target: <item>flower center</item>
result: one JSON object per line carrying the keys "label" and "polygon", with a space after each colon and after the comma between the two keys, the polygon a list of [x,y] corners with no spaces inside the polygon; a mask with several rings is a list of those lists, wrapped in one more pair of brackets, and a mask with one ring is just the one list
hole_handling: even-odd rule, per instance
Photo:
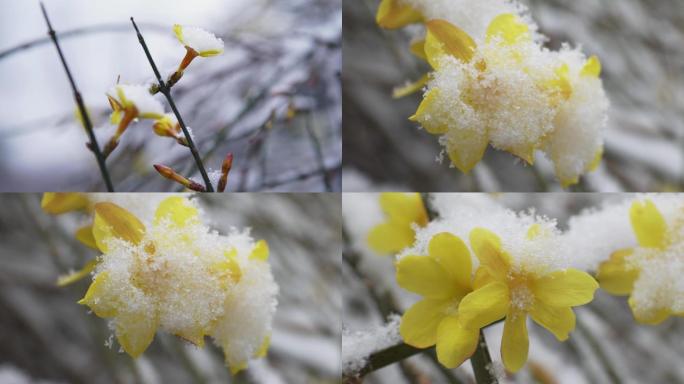
{"label": "flower center", "polygon": [[527,282],[529,280],[524,276],[513,276],[509,284],[510,290],[510,302],[511,308],[521,311],[529,311],[534,303],[534,295]]}

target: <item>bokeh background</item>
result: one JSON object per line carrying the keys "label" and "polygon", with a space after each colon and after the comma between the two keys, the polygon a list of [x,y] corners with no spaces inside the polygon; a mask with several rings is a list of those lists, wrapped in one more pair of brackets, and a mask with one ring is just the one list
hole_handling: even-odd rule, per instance
{"label": "bokeh background", "polygon": [[[185,52],[172,33],[172,24],[196,25],[213,32],[225,41],[225,53],[217,57],[195,60],[172,92],[186,124],[192,128],[205,168],[219,170],[226,154],[233,151],[235,158],[228,190],[320,191],[340,189],[341,169],[341,0],[210,0],[190,2],[180,0],[120,1],[50,0],[45,2],[52,23],[77,84],[91,113],[99,143],[103,146],[115,129],[108,122],[109,107],[104,93],[118,81],[137,84],[152,81],[153,74],[129,20],[132,15],[141,28],[153,56],[164,77],[176,69]],[[94,156],[84,147],[88,136],[74,117],[75,107],[70,86],[51,42],[37,1],[0,0],[0,184],[1,191],[100,191],[104,189]],[[154,135],[148,120],[129,127],[120,145],[107,162],[116,191],[179,191],[179,186],[159,176],[151,165],[159,163],[172,167],[182,174],[200,179],[189,151],[172,140]],[[271,129],[261,129],[274,109],[278,115]],[[292,119],[287,118],[288,104],[299,112]]]}
{"label": "bokeh background", "polygon": [[95,256],[95,252],[76,241],[72,232],[79,224],[78,214],[51,216],[40,210],[40,194],[0,195],[0,384],[56,383],[137,383],[153,384],[180,383],[337,383],[340,377],[340,334],[341,294],[339,286],[341,264],[341,211],[339,198],[330,194],[305,195],[277,194],[202,195],[197,197],[207,216],[203,219],[224,235],[232,228],[252,227],[252,237],[266,239],[271,249],[270,262],[275,279],[280,287],[271,346],[267,358],[252,361],[248,370],[232,379],[223,363],[222,351],[208,341],[202,350],[186,344],[174,337],[160,332],[143,356],[135,361],[116,347],[104,347],[110,333],[106,321],[88,313],[87,309],[76,303],[86,292],[90,278],[68,287],[58,288],[55,284],[58,275],[80,267],[86,259]]}
{"label": "bokeh background", "polygon": [[[585,53],[599,55],[603,65],[602,80],[612,104],[606,136],[606,155],[600,170],[586,176],[574,190],[587,191],[662,191],[681,190],[684,186],[684,11],[680,0],[628,0],[608,2],[599,0],[523,0],[549,40],[548,46],[557,49],[563,41],[582,45]],[[379,0],[343,1],[343,29],[344,189],[349,192],[370,190],[518,192],[560,190],[550,162],[538,156],[537,167],[524,166],[509,154],[489,149],[483,161],[476,167],[472,177],[435,161],[440,149],[436,139],[406,119],[417,110],[420,94],[397,100],[391,98],[392,88],[419,77],[427,68],[410,54],[408,48],[409,36],[406,30],[381,30],[373,21]]]}
{"label": "bokeh background", "polygon": [[[577,326],[566,342],[560,342],[549,332],[530,321],[528,327],[530,338],[529,360],[522,370],[501,380],[501,384],[516,383],[560,384],[684,383],[684,368],[681,363],[684,358],[684,318],[672,317],[657,326],[640,325],[635,322],[625,297],[613,296],[599,288],[592,303],[574,309],[577,317]],[[353,356],[354,351],[345,347],[346,334],[355,338],[358,332],[376,334],[392,314],[401,314],[420,298],[398,287],[395,278],[394,257],[378,255],[368,248],[366,238],[369,230],[384,220],[378,201],[379,193],[346,193],[343,197],[343,220],[344,240],[342,289],[343,301],[343,356]],[[598,206],[605,202],[628,200],[635,197],[628,194],[556,193],[506,193],[493,195],[496,202],[515,211],[534,209],[538,214],[557,219],[559,228],[566,230],[569,218],[585,209]],[[453,370],[447,370],[437,363],[432,348],[424,352],[376,371],[364,377],[363,383],[474,383],[470,361]],[[492,360],[500,366],[500,345],[503,323],[486,328],[485,333]],[[369,343],[346,344],[366,347]]]}

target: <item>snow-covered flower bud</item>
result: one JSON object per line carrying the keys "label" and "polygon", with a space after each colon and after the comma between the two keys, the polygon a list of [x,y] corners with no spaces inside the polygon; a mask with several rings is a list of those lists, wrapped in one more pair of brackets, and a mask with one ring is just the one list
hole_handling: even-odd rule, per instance
{"label": "snow-covered flower bud", "polygon": [[175,24],[173,28],[175,34],[180,43],[184,45],[186,49],[195,51],[198,56],[205,57],[215,56],[224,52],[224,43],[222,39],[218,38],[212,33],[198,27],[184,26],[177,24]]}
{"label": "snow-covered flower bud", "polygon": [[175,139],[180,145],[188,146],[187,141],[183,135],[180,125],[176,117],[173,113],[166,113],[164,116],[156,120],[153,125],[153,129],[156,134],[163,137],[170,137]]}

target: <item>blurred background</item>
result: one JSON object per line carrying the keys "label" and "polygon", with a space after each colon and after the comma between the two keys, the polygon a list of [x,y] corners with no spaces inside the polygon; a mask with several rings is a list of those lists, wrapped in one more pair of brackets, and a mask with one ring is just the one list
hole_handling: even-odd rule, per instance
{"label": "blurred background", "polygon": [[[201,26],[225,40],[225,53],[217,57],[195,59],[173,90],[174,98],[186,124],[193,129],[196,143],[206,169],[220,170],[222,161],[230,151],[235,155],[228,190],[326,191],[341,188],[341,0],[212,0],[189,2],[180,0],[120,1],[46,0],[47,10],[73,75],[89,109],[99,143],[103,146],[115,130],[108,120],[110,109],[105,94],[116,82],[140,84],[153,81],[153,73],[128,18],[135,17],[163,77],[174,71],[185,53],[172,32],[173,24]],[[51,41],[37,1],[0,0],[0,156],[0,191],[82,191],[105,190],[94,156],[85,147],[87,136],[74,114],[76,107],[68,81]],[[116,191],[179,191],[179,186],[159,176],[151,165],[159,163],[170,166],[182,174],[200,180],[189,150],[172,140],[154,135],[149,120],[132,125],[123,136],[120,145],[107,161]],[[272,128],[264,127],[272,111],[277,112]],[[288,117],[288,109],[297,113]]]}
{"label": "blurred background", "polygon": [[[596,172],[586,175],[573,190],[584,191],[661,191],[682,190],[684,183],[684,9],[680,0],[627,0],[609,3],[599,0],[523,0],[545,35],[549,37],[548,47],[557,49],[563,41],[582,45],[584,53],[599,55],[603,65],[602,78],[611,103],[603,164]],[[440,165],[435,160],[441,148],[434,137],[418,129],[408,118],[416,110],[420,100],[419,94],[397,100],[391,98],[392,88],[418,78],[428,68],[408,52],[409,35],[406,30],[382,30],[374,22],[379,0],[363,0],[343,2],[344,29],[343,90],[344,127],[344,190],[349,191],[365,191],[369,190],[518,192],[560,190],[559,183],[555,180],[551,163],[539,155],[536,167],[524,166],[508,153],[488,149],[483,162],[476,166],[472,176],[465,176],[445,163]]]}
{"label": "blurred background", "polygon": [[[530,338],[529,360],[524,368],[514,375],[507,375],[500,383],[574,384],[663,383],[684,383],[684,368],[681,363],[684,358],[684,318],[671,317],[657,326],[640,325],[635,322],[625,297],[612,296],[600,288],[591,303],[574,309],[577,317],[577,326],[566,342],[559,342],[551,333],[530,321],[528,327]],[[366,240],[369,230],[384,220],[378,201],[379,193],[348,193],[343,196],[343,222],[344,240],[342,289],[343,301],[343,358],[352,352],[345,344],[350,345],[347,335],[375,334],[392,314],[401,314],[420,298],[400,288],[395,281],[394,257],[378,255],[369,249]],[[621,201],[632,198],[627,194],[553,193],[525,194],[507,193],[492,195],[500,204],[515,211],[535,209],[537,213],[557,219],[559,228],[566,229],[570,217],[589,207],[595,207],[607,201]],[[454,370],[445,369],[437,363],[435,355],[429,350],[376,371],[364,377],[363,383],[474,383],[473,373],[469,360]],[[492,360],[501,366],[500,347],[503,325],[499,323],[486,328],[485,333]],[[369,343],[355,341],[354,345],[365,346]]]}
{"label": "blurred background", "polygon": [[267,358],[250,362],[248,370],[231,379],[224,364],[222,351],[208,341],[203,350],[185,344],[177,338],[160,332],[142,357],[137,360],[104,346],[110,334],[106,321],[95,316],[76,303],[86,292],[90,278],[60,289],[55,284],[57,276],[70,270],[80,268],[86,258],[92,258],[95,252],[76,241],[72,232],[78,225],[78,214],[48,216],[40,208],[40,195],[3,194],[0,198],[0,359],[0,384],[52,383],[139,383],[152,384],[175,383],[336,383],[340,377],[340,332],[341,296],[339,285],[341,262],[340,217],[340,199],[330,194],[303,195],[275,194],[216,196],[198,196],[212,228],[226,235],[231,227],[251,227],[253,238],[267,240],[271,250],[270,262],[275,279],[280,288],[271,346]]}

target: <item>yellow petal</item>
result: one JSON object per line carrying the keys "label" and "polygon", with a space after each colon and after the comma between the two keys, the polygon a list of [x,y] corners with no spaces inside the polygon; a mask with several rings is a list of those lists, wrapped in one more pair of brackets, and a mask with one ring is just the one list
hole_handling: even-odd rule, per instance
{"label": "yellow petal", "polygon": [[492,20],[486,32],[486,42],[489,43],[496,38],[500,38],[505,45],[513,45],[517,43],[531,41],[531,38],[528,25],[520,20],[515,14],[501,14]]}
{"label": "yellow petal", "polygon": [[270,345],[271,340],[271,336],[270,334],[266,336],[265,336],[262,342],[262,343],[257,351],[254,356],[254,358],[262,358],[266,356]]}
{"label": "yellow petal", "polygon": [[601,64],[599,58],[593,54],[587,61],[582,69],[580,73],[581,76],[593,77],[598,78],[601,72]]}
{"label": "yellow petal", "polygon": [[508,311],[510,301],[508,288],[504,283],[498,282],[493,282],[466,295],[459,304],[458,312],[461,323],[467,328],[481,328],[494,322],[504,317]]}
{"label": "yellow petal", "polygon": [[89,247],[94,249],[98,249],[93,233],[93,225],[91,224],[78,229],[75,235],[77,240],[78,240],[85,245]]}
{"label": "yellow petal", "polygon": [[638,241],[642,247],[653,248],[660,248],[665,246],[667,226],[663,217],[655,205],[651,200],[646,200],[642,202],[636,200],[630,208],[630,218],[632,226]]}
{"label": "yellow petal", "polygon": [[181,44],[185,45],[183,37],[182,26],[179,24],[174,24],[173,29],[173,31],[178,40]]}
{"label": "yellow petal", "polygon": [[573,90],[569,75],[569,67],[567,63],[565,63],[556,68],[554,73],[554,77],[546,81],[543,86],[551,92],[560,96],[564,100],[568,100],[572,95]]}
{"label": "yellow petal", "polygon": [[658,325],[669,317],[672,313],[669,309],[665,308],[661,308],[655,309],[648,311],[644,311],[636,306],[634,301],[632,297],[628,298],[628,303],[633,313],[635,318],[638,322],[642,324],[653,325]]}
{"label": "yellow petal", "polygon": [[458,293],[459,289],[453,282],[451,278],[444,269],[434,258],[425,256],[406,256],[397,262],[396,267],[397,268],[396,277],[397,282],[402,288],[428,298],[439,299],[447,299],[452,298]]}
{"label": "yellow petal", "polygon": [[119,343],[126,353],[135,358],[139,357],[146,349],[152,341],[159,323],[157,314],[151,315],[145,312],[137,312],[135,313],[129,313],[119,314],[115,321],[116,335]]}
{"label": "yellow petal", "polygon": [[473,282],[473,290],[478,289],[483,287],[488,284],[496,281],[489,273],[487,269],[482,267],[477,268]]}
{"label": "yellow petal", "polygon": [[458,237],[450,233],[444,232],[436,235],[431,239],[428,247],[430,257],[434,258],[444,269],[459,288],[465,293],[471,290],[472,270],[472,264],[470,252],[463,241]]}
{"label": "yellow petal", "polygon": [[200,348],[204,348],[204,337],[206,334],[205,330],[200,328],[194,325],[193,327],[176,332],[175,335],[176,336]]}
{"label": "yellow petal", "polygon": [[468,174],[483,157],[486,151],[488,143],[488,136],[479,132],[468,130],[461,130],[453,134],[452,139],[457,143],[456,147],[449,147],[448,155],[453,165],[463,173]]}
{"label": "yellow petal", "polygon": [[600,287],[612,294],[617,295],[629,295],[632,291],[633,285],[639,275],[639,271],[635,266],[631,266],[625,259],[633,253],[633,249],[625,249],[614,252],[611,256],[609,260],[600,264],[597,275],[597,280],[599,281]]}
{"label": "yellow petal", "polygon": [[425,61],[427,61],[427,57],[425,53],[425,39],[423,39],[412,42],[410,46],[410,52],[414,54],[417,57]]}
{"label": "yellow petal", "polygon": [[231,375],[235,375],[244,370],[248,367],[248,363],[245,361],[246,362],[242,362],[234,364],[229,364]]}
{"label": "yellow petal", "polygon": [[594,292],[598,288],[598,284],[595,279],[585,272],[570,268],[566,270],[553,272],[536,280],[532,285],[532,290],[535,298],[547,305],[554,306],[576,306],[585,304],[593,300]]}
{"label": "yellow petal", "polygon": [[95,276],[84,297],[77,304],[86,305],[98,316],[103,318],[107,318],[116,316],[118,311],[117,310],[120,304],[117,298],[112,293],[108,286],[110,280],[109,273],[105,271],[100,273]]}
{"label": "yellow petal", "polygon": [[427,32],[425,42],[425,53],[431,66],[435,69],[439,69],[439,62],[444,55],[450,55],[463,62],[469,62],[472,58],[477,47],[475,41],[464,31],[445,20],[437,19],[433,19],[426,23]]}
{"label": "yellow petal", "polygon": [[89,202],[88,198],[84,194],[78,193],[63,193],[47,192],[43,194],[41,202],[41,207],[46,213],[53,214],[60,214],[81,209],[86,208]]}
{"label": "yellow petal", "polygon": [[376,22],[381,28],[392,29],[400,28],[409,24],[418,23],[423,20],[422,14],[414,9],[409,5],[404,4],[398,0],[382,0],[378,9],[376,16]]}
{"label": "yellow petal", "polygon": [[586,170],[588,172],[592,172],[596,170],[597,170],[600,165],[603,156],[604,150],[603,146],[601,146],[596,152],[591,162],[587,165]]}
{"label": "yellow petal", "polygon": [[58,277],[57,284],[60,287],[68,285],[80,280],[88,275],[94,270],[98,263],[96,259],[94,259],[87,262],[80,270],[73,272],[69,274]]}
{"label": "yellow petal", "polygon": [[406,343],[417,348],[426,348],[435,344],[437,340],[437,333],[438,327],[446,315],[446,311],[450,303],[448,300],[437,300],[425,299],[414,304],[410,309],[406,311],[402,317],[399,332]]}
{"label": "yellow petal", "polygon": [[199,216],[198,209],[189,202],[186,198],[179,196],[173,196],[162,201],[159,205],[155,213],[154,222],[155,226],[168,220],[172,225],[178,228],[182,228],[192,224],[196,224],[199,223]]}
{"label": "yellow petal", "polygon": [[223,53],[223,50],[208,50],[206,51],[202,51],[198,53],[199,56],[204,57],[210,57],[219,55]]}
{"label": "yellow petal", "polygon": [[459,366],[475,352],[479,338],[479,329],[469,329],[462,327],[457,316],[449,316],[440,323],[437,332],[437,340],[436,351],[439,362],[447,368],[452,369]]}
{"label": "yellow petal", "polygon": [[495,279],[500,280],[504,280],[508,274],[511,266],[511,262],[510,255],[503,251],[501,247],[501,240],[495,233],[483,228],[474,228],[470,234],[470,241],[471,247],[475,254],[478,258],[482,267],[486,268],[491,276]]}
{"label": "yellow petal", "polygon": [[529,313],[533,320],[555,335],[555,336],[559,341],[563,341],[567,339],[570,331],[574,330],[576,319],[573,310],[569,307],[555,307],[546,305],[536,301]]}
{"label": "yellow petal", "polygon": [[506,369],[510,372],[517,372],[526,363],[528,355],[529,345],[526,323],[526,317],[524,313],[512,313],[507,316],[505,321],[501,347],[501,352],[502,360]]}
{"label": "yellow petal", "polygon": [[236,258],[237,256],[237,250],[233,248],[229,251],[224,252],[225,259],[214,264],[210,267],[210,271],[219,276],[222,281],[223,287],[226,288],[230,282],[239,282],[242,276],[242,272],[239,264]]}
{"label": "yellow petal", "polygon": [[95,203],[95,215],[93,227],[93,233],[97,246],[103,253],[107,253],[107,248],[106,243],[112,238],[118,238],[137,245],[143,239],[145,232],[145,227],[135,216],[123,208],[115,204],[107,202]]}
{"label": "yellow petal", "polygon": [[432,88],[426,93],[417,110],[409,119],[414,122],[420,123],[423,128],[429,133],[435,135],[440,135],[448,132],[448,126],[444,125],[439,122],[432,116],[433,106],[438,100],[440,93],[439,88]]}
{"label": "yellow petal", "polygon": [[380,205],[383,210],[392,221],[410,223],[415,223],[421,226],[425,226],[428,220],[427,213],[423,204],[422,198],[419,193],[381,193],[379,199]]}
{"label": "yellow petal", "polygon": [[269,248],[267,242],[264,240],[259,240],[255,245],[252,251],[249,256],[249,260],[256,260],[267,261],[269,257]]}
{"label": "yellow petal", "polygon": [[423,88],[427,83],[429,79],[428,74],[424,75],[418,80],[399,87],[394,87],[392,97],[395,98],[401,98],[417,92],[423,89]]}
{"label": "yellow petal", "polygon": [[396,253],[413,244],[415,237],[415,232],[408,224],[404,224],[391,222],[382,224],[376,226],[369,232],[367,240],[370,248],[375,252],[379,254],[391,254]]}

